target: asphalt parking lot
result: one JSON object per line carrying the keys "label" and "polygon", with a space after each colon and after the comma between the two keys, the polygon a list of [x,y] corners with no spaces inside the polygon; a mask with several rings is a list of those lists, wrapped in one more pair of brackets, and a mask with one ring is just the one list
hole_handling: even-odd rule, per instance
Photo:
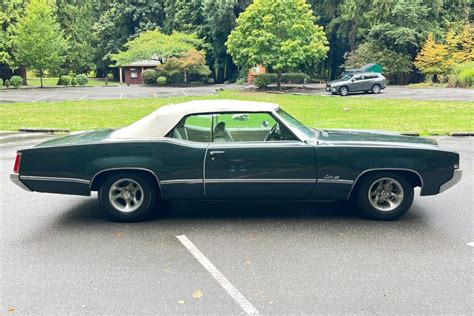
{"label": "asphalt parking lot", "polygon": [[[123,86],[95,87],[86,87],[43,89],[24,89],[16,90],[12,89],[6,90],[0,90],[0,103],[31,102],[62,101],[94,100],[105,99],[125,99],[148,98],[157,98],[181,96],[195,96],[210,95],[215,93],[216,89],[239,90],[244,86],[232,85],[217,85],[197,87],[150,87],[142,85]],[[406,86],[389,86],[378,95],[371,94],[359,93],[348,95],[347,98],[360,97],[381,98],[402,99],[425,100],[444,100],[467,101],[474,101],[474,90],[470,89],[452,88],[435,88],[413,89]],[[307,86],[311,89],[301,92],[305,94],[311,94],[332,97],[341,97],[325,92],[325,84],[311,84]]]}
{"label": "asphalt parking lot", "polygon": [[147,98],[159,98],[179,96],[197,96],[214,94],[216,89],[224,88],[229,89],[235,89],[235,85],[218,85],[194,87],[150,87],[142,85],[121,85],[119,86],[110,86],[55,88],[33,89],[21,89],[17,90],[13,89],[4,89],[0,90],[0,103],[31,102],[64,101],[94,100],[107,99],[124,99]]}
{"label": "asphalt parking lot", "polygon": [[[50,136],[6,133],[0,135],[0,171],[1,249],[0,314],[6,315],[9,311],[25,314],[245,314],[242,298],[262,314],[473,314],[474,243],[474,138],[440,137],[441,148],[459,151],[464,176],[460,184],[439,196],[417,197],[410,212],[398,222],[376,222],[358,218],[350,207],[332,203],[289,203],[236,201],[231,203],[202,203],[176,202],[163,205],[161,216],[145,223],[121,224],[106,221],[95,198],[28,193],[10,183],[8,175],[17,149],[37,143]],[[184,236],[193,244],[202,256],[196,256],[175,236]],[[223,282],[241,294],[240,301],[230,296],[227,288],[218,282]],[[198,260],[204,256],[220,274],[216,279],[213,270]]]}

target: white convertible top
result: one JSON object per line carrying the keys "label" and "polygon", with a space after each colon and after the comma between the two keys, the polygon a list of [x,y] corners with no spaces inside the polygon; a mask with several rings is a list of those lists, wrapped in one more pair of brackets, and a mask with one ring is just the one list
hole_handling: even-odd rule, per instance
{"label": "white convertible top", "polygon": [[111,138],[119,139],[142,138],[147,138],[164,137],[171,129],[175,127],[182,118],[191,114],[219,113],[232,112],[272,112],[280,108],[277,104],[271,103],[248,101],[226,100],[197,100],[179,104],[165,105],[147,116],[128,126],[120,129],[112,133]]}

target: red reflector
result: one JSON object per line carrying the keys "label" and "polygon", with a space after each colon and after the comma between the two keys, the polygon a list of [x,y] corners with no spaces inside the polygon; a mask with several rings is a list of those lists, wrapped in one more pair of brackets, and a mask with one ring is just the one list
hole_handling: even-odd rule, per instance
{"label": "red reflector", "polygon": [[19,173],[21,158],[21,154],[19,154],[17,153],[14,165],[13,172],[15,173]]}

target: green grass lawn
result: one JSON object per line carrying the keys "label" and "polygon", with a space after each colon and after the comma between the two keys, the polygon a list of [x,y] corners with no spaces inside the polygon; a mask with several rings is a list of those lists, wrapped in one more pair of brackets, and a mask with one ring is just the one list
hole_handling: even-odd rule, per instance
{"label": "green grass lawn", "polygon": [[[43,86],[46,87],[55,87],[57,86],[58,78],[43,78]],[[87,86],[101,86],[105,85],[105,81],[104,80],[100,80],[93,78],[89,78],[89,82],[88,80]],[[40,87],[40,78],[28,78],[27,80],[28,86],[35,86]],[[117,82],[109,82],[110,85],[115,85],[120,84]]]}
{"label": "green grass lawn", "polygon": [[116,128],[129,124],[146,115],[164,104],[177,103],[194,99],[233,99],[262,101],[278,103],[288,112],[309,126],[325,128],[340,128],[384,130],[406,132],[418,132],[423,135],[446,134],[462,131],[474,132],[474,102],[438,101],[396,100],[352,97],[303,96],[260,93],[246,93],[234,91],[224,91],[214,96],[200,97],[177,97],[162,99],[134,99],[49,102],[0,104],[0,130],[16,130],[21,127],[41,127],[69,129],[73,131],[104,128]]}

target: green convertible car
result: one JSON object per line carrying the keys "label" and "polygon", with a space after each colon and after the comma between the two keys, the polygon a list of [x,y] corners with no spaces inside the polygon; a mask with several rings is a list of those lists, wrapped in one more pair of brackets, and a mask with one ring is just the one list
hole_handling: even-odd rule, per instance
{"label": "green convertible car", "polygon": [[97,191],[101,204],[116,221],[134,221],[144,219],[156,207],[159,200],[182,199],[229,199],[350,200],[371,219],[394,220],[408,211],[414,199],[414,187],[420,187],[422,196],[438,194],[459,182],[462,172],[459,168],[459,157],[457,153],[439,149],[435,140],[380,132],[341,130],[318,130],[306,127],[275,104],[226,100],[208,100],[165,106],[127,127],[115,130],[89,131],[47,141],[34,147],[18,151],[11,180],[24,189],[31,191],[90,196],[92,191]]}

